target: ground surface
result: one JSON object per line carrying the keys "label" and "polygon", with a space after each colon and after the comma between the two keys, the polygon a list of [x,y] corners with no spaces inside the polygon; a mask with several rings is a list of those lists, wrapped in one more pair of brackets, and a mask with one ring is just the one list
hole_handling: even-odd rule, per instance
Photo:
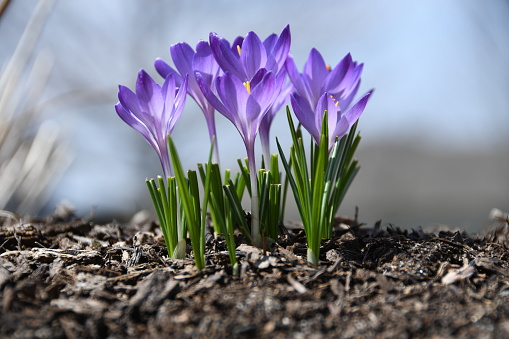
{"label": "ground surface", "polygon": [[431,233],[374,227],[360,227],[351,220],[349,231],[339,227],[333,240],[323,244],[320,266],[315,267],[305,263],[306,248],[301,230],[281,235],[280,242],[264,252],[239,241],[237,256],[240,263],[240,276],[232,276],[223,242],[210,239],[208,243],[207,267],[201,272],[195,269],[191,259],[168,260],[156,225],[150,223],[136,227],[116,224],[96,225],[92,222],[78,219],[53,217],[46,220],[1,220],[0,239],[0,338],[112,338],[205,337],[246,338],[250,337],[299,338],[343,337],[350,338],[509,338],[509,232],[503,223],[479,236],[445,230]]}

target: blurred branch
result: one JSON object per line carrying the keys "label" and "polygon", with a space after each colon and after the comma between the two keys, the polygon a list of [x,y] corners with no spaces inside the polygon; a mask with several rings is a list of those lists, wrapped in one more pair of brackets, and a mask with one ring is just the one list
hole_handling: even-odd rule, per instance
{"label": "blurred branch", "polygon": [[48,15],[53,8],[54,0],[41,0],[37,5],[12,56],[3,67],[0,74],[0,209],[11,208],[19,213],[36,212],[44,206],[49,196],[48,191],[52,182],[64,173],[70,164],[69,144],[61,142],[60,126],[55,122],[47,121],[40,123],[36,120],[41,110],[27,109],[35,106],[46,84],[51,68],[52,60],[43,54],[37,54],[29,69],[29,61],[33,54],[34,47]]}
{"label": "blurred branch", "polygon": [[4,0],[0,2],[0,17],[2,16],[7,8],[8,4],[9,6],[10,0]]}

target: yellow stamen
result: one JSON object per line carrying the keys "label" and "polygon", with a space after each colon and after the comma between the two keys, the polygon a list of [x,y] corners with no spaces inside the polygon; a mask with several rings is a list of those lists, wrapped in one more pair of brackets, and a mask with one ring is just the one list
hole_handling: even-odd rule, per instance
{"label": "yellow stamen", "polygon": [[331,69],[331,66],[327,64],[326,63],[326,68],[330,73]]}
{"label": "yellow stamen", "polygon": [[240,57],[241,54],[241,49],[240,45],[237,45],[237,50]]}
{"label": "yellow stamen", "polygon": [[250,85],[250,82],[248,81],[244,82],[243,84],[245,87],[248,93],[249,95],[251,91]]}
{"label": "yellow stamen", "polygon": [[330,96],[335,104],[335,105],[337,108],[339,104],[339,100],[338,102],[331,94]]}

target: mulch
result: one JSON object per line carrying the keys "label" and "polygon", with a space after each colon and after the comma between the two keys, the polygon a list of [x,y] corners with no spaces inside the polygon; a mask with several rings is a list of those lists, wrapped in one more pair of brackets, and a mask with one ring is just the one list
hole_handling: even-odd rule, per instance
{"label": "mulch", "polygon": [[319,266],[306,263],[306,245],[302,229],[287,230],[271,248],[261,249],[250,246],[239,235],[237,253],[240,267],[238,276],[233,276],[224,241],[209,236],[207,242],[207,266],[201,272],[194,267],[190,247],[186,259],[178,260],[169,259],[157,224],[150,222],[139,225],[112,223],[101,225],[81,218],[52,216],[44,219],[17,219],[2,217],[0,232],[0,338],[250,338],[254,337],[295,338],[509,338],[509,227],[504,221],[479,235],[445,229],[428,232],[387,227],[359,225],[355,220],[339,219],[333,238],[323,243]]}

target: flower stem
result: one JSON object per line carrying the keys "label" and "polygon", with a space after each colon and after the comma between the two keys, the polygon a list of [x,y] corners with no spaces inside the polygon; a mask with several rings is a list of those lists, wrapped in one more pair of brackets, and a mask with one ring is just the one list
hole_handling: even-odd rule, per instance
{"label": "flower stem", "polygon": [[271,157],[270,150],[270,142],[268,133],[263,133],[260,129],[260,139],[262,147],[262,151],[264,158],[265,165],[265,169],[269,167]]}
{"label": "flower stem", "polygon": [[218,145],[216,129],[214,113],[214,111],[213,110],[211,115],[206,115],[206,117],[208,129],[210,141],[214,143],[213,154],[213,162],[219,164],[219,156]]}
{"label": "flower stem", "polygon": [[260,232],[259,207],[258,194],[257,173],[255,160],[254,144],[246,147],[247,149],[250,176],[251,192],[251,235],[253,243],[256,247],[261,247],[262,243]]}

